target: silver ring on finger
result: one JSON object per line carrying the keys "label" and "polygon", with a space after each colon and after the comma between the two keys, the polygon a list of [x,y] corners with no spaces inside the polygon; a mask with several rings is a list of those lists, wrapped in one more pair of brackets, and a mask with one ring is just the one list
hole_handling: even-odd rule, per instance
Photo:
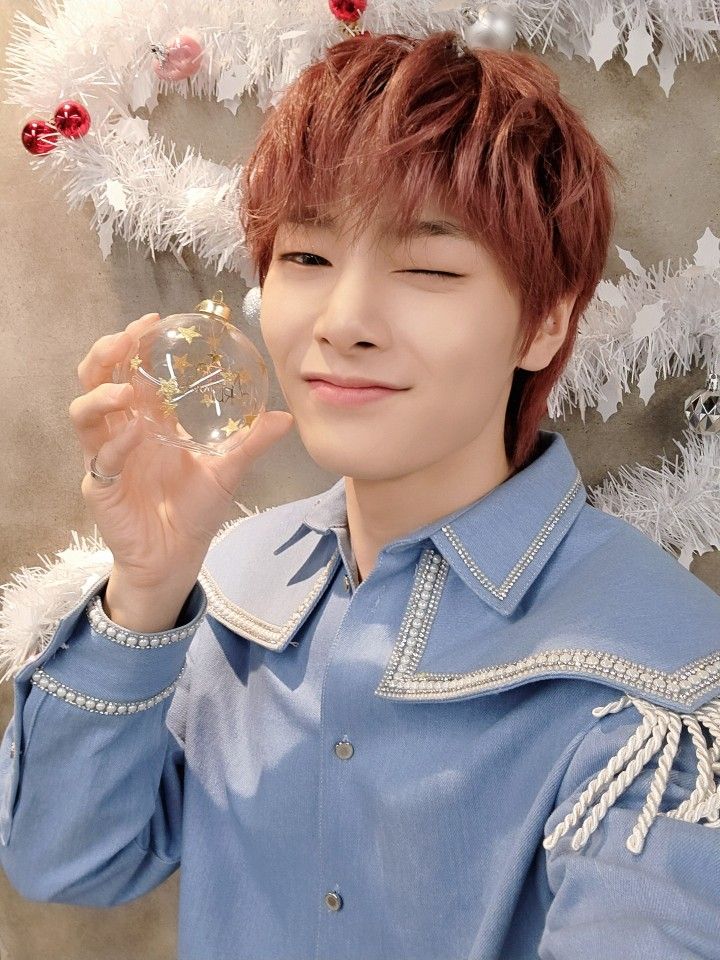
{"label": "silver ring on finger", "polygon": [[97,454],[91,459],[89,471],[92,477],[103,485],[109,485],[119,479],[120,473],[110,476],[102,474],[97,470],[96,466]]}

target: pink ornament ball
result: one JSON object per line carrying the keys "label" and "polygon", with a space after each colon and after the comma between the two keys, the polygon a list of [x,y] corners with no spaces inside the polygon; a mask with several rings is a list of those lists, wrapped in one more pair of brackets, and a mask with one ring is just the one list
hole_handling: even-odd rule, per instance
{"label": "pink ornament ball", "polygon": [[164,59],[153,61],[153,69],[158,78],[170,81],[186,79],[196,74],[202,66],[203,47],[195,37],[186,34],[182,34],[164,49]]}

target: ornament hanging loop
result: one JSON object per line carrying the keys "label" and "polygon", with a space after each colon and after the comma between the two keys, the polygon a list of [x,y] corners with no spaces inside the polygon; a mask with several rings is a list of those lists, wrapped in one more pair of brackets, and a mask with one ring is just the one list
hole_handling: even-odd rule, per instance
{"label": "ornament hanging loop", "polygon": [[196,305],[195,309],[200,312],[226,323],[231,323],[232,309],[223,299],[223,290],[218,290],[214,295],[212,299],[205,299]]}
{"label": "ornament hanging loop", "polygon": [[163,64],[167,61],[167,47],[160,43],[151,43],[150,46],[151,53],[155,56],[158,61]]}

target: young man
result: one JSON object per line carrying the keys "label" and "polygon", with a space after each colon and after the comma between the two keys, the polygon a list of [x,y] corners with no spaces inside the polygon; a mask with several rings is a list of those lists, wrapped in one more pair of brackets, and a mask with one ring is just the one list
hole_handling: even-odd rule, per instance
{"label": "young man", "polygon": [[[541,62],[527,55],[463,48],[451,33],[421,39],[362,35],[339,44],[304,72],[268,119],[245,171],[242,218],[262,288],[262,332],[283,392],[311,458],[341,478],[327,491],[227,525],[215,540],[195,584],[170,631],[134,631],[104,608],[107,559],[63,571],[63,595],[47,586],[41,620],[53,629],[27,638],[38,651],[15,673],[15,714],[1,745],[0,862],[21,894],[50,902],[115,905],[140,897],[180,867],[179,960],[281,957],[294,960],[492,960],[720,956],[716,875],[720,848],[716,772],[720,751],[718,596],[635,528],[588,505],[579,473],[561,434],[537,427],[602,270],[613,218],[607,176],[614,169]],[[370,381],[386,387],[366,394],[321,383],[329,379]]]}

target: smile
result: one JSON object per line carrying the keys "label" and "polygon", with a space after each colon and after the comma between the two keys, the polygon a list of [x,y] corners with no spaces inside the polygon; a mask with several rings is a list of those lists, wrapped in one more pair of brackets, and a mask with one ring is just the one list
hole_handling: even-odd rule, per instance
{"label": "smile", "polygon": [[380,399],[403,392],[399,390],[382,387],[341,387],[322,380],[310,380],[308,382],[312,395],[325,402],[341,406],[353,406]]}

